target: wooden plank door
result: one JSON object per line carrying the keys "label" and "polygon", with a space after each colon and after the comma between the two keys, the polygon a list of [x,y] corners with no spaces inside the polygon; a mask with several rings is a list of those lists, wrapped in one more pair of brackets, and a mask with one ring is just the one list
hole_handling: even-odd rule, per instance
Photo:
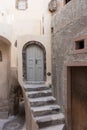
{"label": "wooden plank door", "polygon": [[43,81],[43,74],[44,70],[43,63],[44,65],[43,60],[43,52],[41,48],[37,47],[36,49],[36,53],[35,64],[35,73],[36,77],[35,75],[35,81]]}
{"label": "wooden plank door", "polygon": [[72,130],[87,130],[87,67],[73,67],[72,70],[72,99],[71,97],[72,101]]}
{"label": "wooden plank door", "polygon": [[28,47],[26,51],[26,60],[27,74],[27,81],[33,81],[31,82],[39,81],[43,81],[43,71],[44,71],[43,67],[44,69],[43,64],[43,50],[39,47],[35,45],[32,45]]}

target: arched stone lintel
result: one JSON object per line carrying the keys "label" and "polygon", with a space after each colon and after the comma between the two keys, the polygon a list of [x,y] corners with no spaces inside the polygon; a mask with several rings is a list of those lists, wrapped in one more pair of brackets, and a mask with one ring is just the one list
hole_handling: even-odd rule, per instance
{"label": "arched stone lintel", "polygon": [[6,38],[0,35],[0,41],[1,41],[10,46],[12,43]]}

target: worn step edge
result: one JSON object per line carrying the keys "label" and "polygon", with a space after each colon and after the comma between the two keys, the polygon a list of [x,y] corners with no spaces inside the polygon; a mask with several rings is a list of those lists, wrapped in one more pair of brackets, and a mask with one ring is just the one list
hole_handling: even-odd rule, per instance
{"label": "worn step edge", "polygon": [[64,124],[59,124],[61,125],[56,125],[43,128],[39,129],[40,130],[63,130],[64,126]]}
{"label": "worn step edge", "polygon": [[36,121],[39,127],[39,128],[43,128],[49,126],[55,125],[62,124],[65,122],[64,115],[62,113],[51,115],[39,117],[35,117],[35,121]]}
{"label": "worn step edge", "polygon": [[56,100],[53,96],[48,96],[46,97],[34,98],[29,98],[30,102],[43,101]]}
{"label": "worn step edge", "polygon": [[34,115],[35,116],[39,116],[53,114],[58,113],[60,110],[60,106],[53,104],[55,105],[47,105],[43,107],[44,106],[33,107],[31,108]]}
{"label": "worn step edge", "polygon": [[27,85],[24,86],[26,92],[27,91],[35,91],[46,90],[50,89],[50,87],[45,85],[42,86],[38,85],[33,85],[35,86],[31,85],[33,86]]}
{"label": "worn step edge", "polygon": [[46,96],[52,96],[52,90],[44,90],[40,91],[32,91],[28,92],[30,91],[26,92],[28,96],[28,97],[33,98]]}
{"label": "worn step edge", "polygon": [[29,98],[29,99],[31,106],[40,106],[50,104],[54,104],[56,100],[54,97],[50,96],[46,97],[36,98]]}

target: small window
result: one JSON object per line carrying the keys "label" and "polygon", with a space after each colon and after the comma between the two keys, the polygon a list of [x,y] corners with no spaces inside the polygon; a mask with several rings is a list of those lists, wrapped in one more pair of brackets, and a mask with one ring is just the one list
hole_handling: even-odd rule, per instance
{"label": "small window", "polygon": [[0,50],[0,62],[2,62],[2,52]]}
{"label": "small window", "polygon": [[80,40],[82,41],[76,41],[75,44],[75,48],[76,50],[80,49],[84,49],[84,40]]}
{"label": "small window", "polygon": [[51,28],[51,33],[55,32],[54,31],[54,28],[52,26]]}
{"label": "small window", "polygon": [[17,39],[14,44],[15,47],[17,47]]}
{"label": "small window", "polygon": [[27,8],[27,0],[17,0],[16,3],[16,8],[20,10],[26,10]]}
{"label": "small window", "polygon": [[72,0],[65,0],[65,2],[66,4]]}

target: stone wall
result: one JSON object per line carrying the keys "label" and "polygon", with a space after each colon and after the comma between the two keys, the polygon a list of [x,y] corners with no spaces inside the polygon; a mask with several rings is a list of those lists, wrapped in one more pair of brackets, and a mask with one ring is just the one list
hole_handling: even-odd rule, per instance
{"label": "stone wall", "polygon": [[24,99],[25,110],[26,122],[26,130],[38,130],[38,125],[37,125],[33,116],[30,104],[28,96],[26,92],[23,84],[21,82],[20,84],[22,88],[23,95]]}
{"label": "stone wall", "polygon": [[[64,111],[65,106],[64,108],[66,102],[65,101],[65,97],[64,92],[68,90],[65,90],[65,81],[64,81],[67,75],[65,73],[65,64],[73,63],[78,62],[78,64],[82,62],[84,63],[87,62],[87,25],[87,0],[73,0],[64,6],[60,12],[58,12],[52,16],[52,26],[53,30],[52,37],[52,75],[53,73],[52,77],[54,90],[54,93],[57,98],[57,101],[62,107]],[[85,45],[84,49],[79,50],[75,50],[75,41],[82,40],[84,39]]]}
{"label": "stone wall", "polygon": [[0,75],[1,73],[0,80],[0,99],[7,99],[8,97],[8,87],[9,87],[8,83],[9,77],[9,68],[10,60],[9,56],[10,50],[10,46],[9,46],[5,43],[0,40],[0,49],[1,53],[0,68]]}
{"label": "stone wall", "polygon": [[11,67],[10,71],[10,75],[9,88],[9,113],[10,115],[14,115],[18,114],[19,110],[19,106],[20,94],[22,90],[18,82],[17,76],[18,78],[17,73],[17,68],[13,67]]}

